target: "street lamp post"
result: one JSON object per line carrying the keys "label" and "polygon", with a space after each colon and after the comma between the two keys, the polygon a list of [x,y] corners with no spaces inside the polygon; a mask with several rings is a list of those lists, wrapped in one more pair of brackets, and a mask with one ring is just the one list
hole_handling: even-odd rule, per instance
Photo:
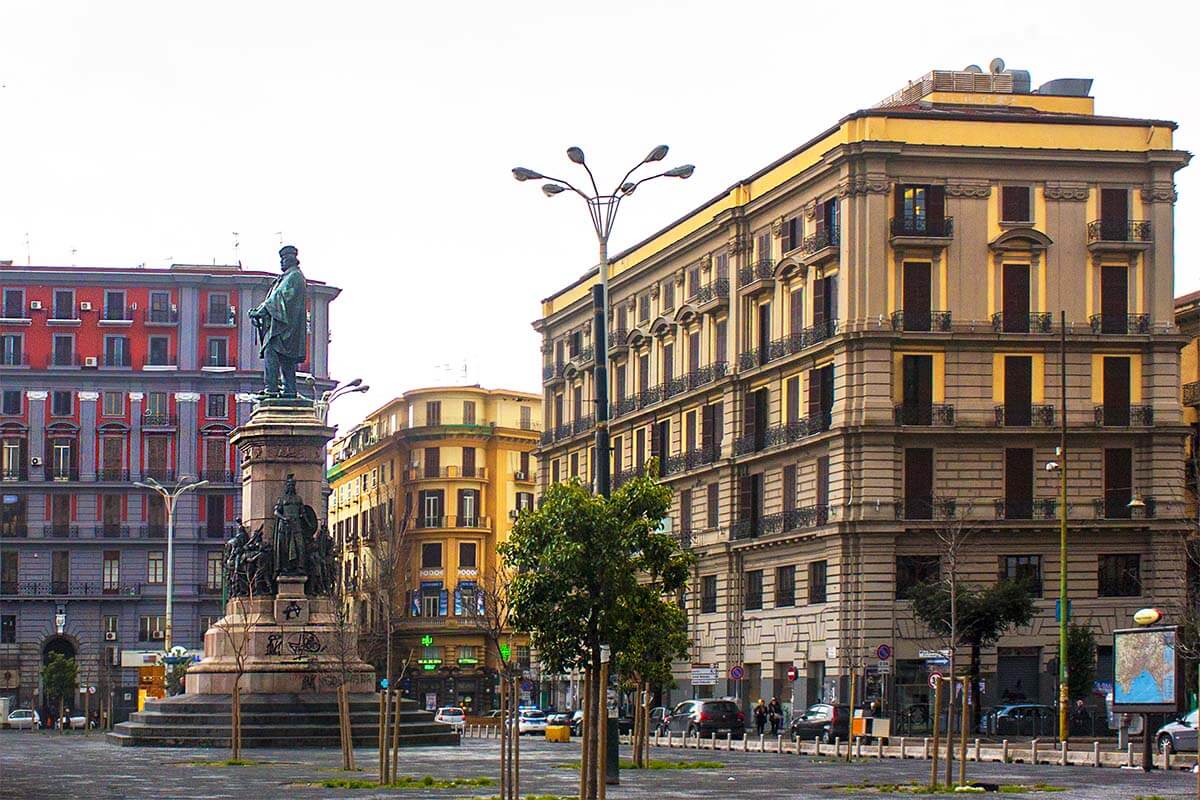
{"label": "street lamp post", "polygon": [[166,507],[168,520],[167,533],[166,600],[164,639],[164,651],[169,653],[172,647],[173,609],[173,549],[175,514],[175,508],[177,500],[188,492],[202,487],[208,484],[207,479],[186,484],[187,476],[181,476],[179,484],[170,490],[160,484],[156,479],[148,477],[145,481],[134,481],[134,486],[155,491],[162,497]]}
{"label": "street lamp post", "polygon": [[[582,191],[567,181],[540,173],[524,167],[517,167],[511,170],[516,181],[543,181],[541,188],[547,198],[571,190],[585,201],[597,237],[599,254],[598,270],[599,282],[593,289],[593,342],[594,358],[593,388],[595,399],[595,492],[604,497],[610,496],[609,410],[607,368],[607,339],[609,322],[608,281],[609,264],[608,243],[621,201],[630,195],[642,184],[661,177],[686,179],[693,174],[695,166],[687,164],[634,180],[634,173],[646,164],[663,161],[668,152],[668,145],[659,145],[627,172],[614,190],[602,195],[581,148],[573,146],[566,151],[570,161],[583,167],[587,174],[592,192]],[[609,719],[606,733],[607,769],[601,769],[602,783],[619,784],[619,761],[616,756],[618,731],[614,720]],[[606,695],[603,684],[599,690],[603,699]]]}
{"label": "street lamp post", "polygon": [[593,193],[582,191],[565,180],[542,174],[528,168],[518,167],[511,171],[517,181],[544,181],[542,191],[548,198],[569,190],[584,198],[598,240],[599,258],[599,285],[593,288],[594,329],[593,344],[595,363],[593,382],[596,408],[595,449],[595,492],[607,498],[610,493],[609,411],[607,375],[608,292],[608,274],[609,270],[608,243],[621,201],[633,193],[642,184],[661,177],[688,178],[694,173],[694,165],[684,165],[635,180],[631,180],[635,172],[644,165],[663,160],[669,151],[667,145],[659,145],[627,173],[614,191],[602,195],[580,147],[570,147],[567,151],[568,160],[585,168]]}

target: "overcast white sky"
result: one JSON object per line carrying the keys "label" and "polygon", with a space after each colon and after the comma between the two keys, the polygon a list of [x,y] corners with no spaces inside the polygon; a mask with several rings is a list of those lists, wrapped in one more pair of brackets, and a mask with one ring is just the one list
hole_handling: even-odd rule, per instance
{"label": "overcast white sky", "polygon": [[[130,265],[231,261],[236,230],[244,264],[276,269],[279,233],[299,247],[306,275],[344,288],[333,310],[332,364],[337,378],[363,377],[374,387],[368,396],[347,398],[333,416],[345,426],[406,388],[461,380],[465,362],[468,382],[538,391],[540,384],[539,340],[530,327],[541,298],[582,274],[595,261],[595,242],[580,200],[566,195],[547,201],[534,186],[514,183],[508,170],[519,163],[547,172],[568,172],[563,150],[582,145],[595,169],[614,180],[654,144],[671,144],[667,164],[696,163],[693,179],[647,186],[622,209],[613,248],[628,246],[858,108],[869,106],[932,68],[957,68],[1003,56],[1009,67],[1031,70],[1034,85],[1056,77],[1094,77],[1098,113],[1178,120],[1177,147],[1194,151],[1199,134],[1196,5],[1044,2],[808,3],[745,0],[735,3],[646,0],[599,3],[545,2],[18,2],[2,0],[0,20],[0,255],[24,263],[28,233],[33,264]],[[1200,288],[1196,225],[1200,163],[1181,173],[1177,208],[1177,294]]]}

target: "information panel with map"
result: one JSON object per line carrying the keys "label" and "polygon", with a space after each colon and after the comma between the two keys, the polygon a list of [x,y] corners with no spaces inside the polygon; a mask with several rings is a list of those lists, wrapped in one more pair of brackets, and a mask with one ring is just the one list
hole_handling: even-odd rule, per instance
{"label": "information panel with map", "polygon": [[1178,673],[1179,657],[1176,645],[1177,628],[1172,625],[1114,630],[1114,673],[1113,710],[1117,712],[1136,713],[1151,713],[1174,712],[1180,708]]}

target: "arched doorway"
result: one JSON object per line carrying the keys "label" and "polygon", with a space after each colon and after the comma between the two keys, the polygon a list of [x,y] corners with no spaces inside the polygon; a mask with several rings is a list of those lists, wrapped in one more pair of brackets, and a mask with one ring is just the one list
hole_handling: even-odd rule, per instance
{"label": "arched doorway", "polygon": [[[69,639],[63,636],[54,636],[44,643],[42,656],[44,665],[48,664],[55,653],[60,654],[63,658],[76,659],[77,651],[75,644]],[[57,701],[51,703],[40,674],[39,676],[38,687],[41,717],[44,723],[48,723],[59,715],[59,705]],[[73,700],[65,699],[65,708],[74,705]]]}

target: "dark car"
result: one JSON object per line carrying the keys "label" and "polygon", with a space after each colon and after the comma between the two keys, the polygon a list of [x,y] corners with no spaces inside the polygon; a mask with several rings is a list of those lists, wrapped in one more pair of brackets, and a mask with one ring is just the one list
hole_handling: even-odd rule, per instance
{"label": "dark car", "polygon": [[670,713],[670,709],[661,706],[652,708],[649,715],[650,719],[649,724],[650,730],[654,732],[665,733],[667,730],[667,720]]}
{"label": "dark car", "polygon": [[666,730],[672,733],[683,733],[689,736],[711,737],[721,732],[728,732],[735,738],[741,738],[745,731],[745,722],[744,715],[733,701],[700,699],[681,702],[667,715]]}
{"label": "dark car", "polygon": [[820,738],[822,742],[830,743],[837,739],[847,741],[849,737],[850,713],[849,706],[818,703],[808,707],[804,713],[794,718],[790,726],[792,740]]}
{"label": "dark car", "polygon": [[1198,712],[1194,710],[1189,713],[1172,720],[1160,727],[1155,738],[1156,746],[1160,753],[1177,752],[1197,752],[1197,742]]}
{"label": "dark car", "polygon": [[1055,709],[1045,705],[1022,703],[997,706],[983,715],[979,728],[980,732],[989,735],[1023,735],[1030,736],[1053,735],[1057,728],[1057,713]]}

